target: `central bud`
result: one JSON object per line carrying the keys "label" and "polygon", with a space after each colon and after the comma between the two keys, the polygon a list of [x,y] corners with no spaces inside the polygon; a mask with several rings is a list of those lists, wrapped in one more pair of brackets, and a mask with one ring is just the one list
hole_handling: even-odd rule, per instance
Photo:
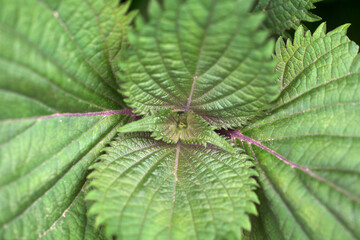
{"label": "central bud", "polygon": [[187,124],[183,122],[179,122],[178,124],[178,128],[183,129],[183,128],[187,128]]}
{"label": "central bud", "polygon": [[178,124],[177,123],[179,129],[187,128],[188,127],[187,120],[187,115],[189,114],[184,114],[184,113],[182,114],[177,114],[179,115],[179,119]]}
{"label": "central bud", "polygon": [[118,129],[119,132],[134,132],[151,131],[154,138],[158,140],[162,140],[168,143],[177,143],[180,141],[187,143],[193,143],[206,145],[208,143],[218,146],[230,152],[234,152],[234,150],[230,144],[223,138],[214,132],[215,127],[209,125],[199,116],[192,112],[188,112],[182,113],[174,112],[170,109],[161,109],[156,112],[153,112],[151,116],[148,116],[135,122],[130,123]]}
{"label": "central bud", "polygon": [[202,119],[191,112],[183,113],[179,113],[168,110],[161,110],[153,115],[157,128],[153,130],[156,135],[160,135],[164,138],[171,142],[177,142],[180,140],[187,142],[197,142],[197,139],[202,135],[204,130],[209,126],[205,123]]}

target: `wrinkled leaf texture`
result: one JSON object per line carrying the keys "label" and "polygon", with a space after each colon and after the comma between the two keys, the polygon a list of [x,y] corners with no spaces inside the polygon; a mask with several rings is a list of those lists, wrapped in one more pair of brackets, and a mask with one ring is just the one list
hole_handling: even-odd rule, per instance
{"label": "wrinkled leaf texture", "polygon": [[254,2],[247,0],[204,0],[198,1],[190,0],[183,4],[179,1],[164,1],[164,12],[155,0],[150,3],[150,24],[138,24],[138,29],[129,38],[133,47],[129,52],[125,63],[121,65],[125,72],[124,94],[128,96],[127,103],[142,114],[147,114],[152,110],[169,107],[174,110],[183,111],[190,110],[201,116],[211,124],[220,127],[237,127],[245,124],[247,120],[261,114],[264,109],[268,107],[268,103],[276,99],[279,89],[273,69],[275,65],[271,58],[273,51],[273,41],[268,39],[268,32],[258,29],[265,15],[259,13],[248,13]]}
{"label": "wrinkled leaf texture", "polygon": [[202,145],[180,143],[172,144],[154,140],[149,133],[130,133],[120,135],[105,149],[106,153],[100,157],[100,162],[93,165],[94,171],[89,175],[91,190],[86,198],[94,202],[89,213],[97,215],[96,221],[97,225],[104,224],[104,232],[107,237],[115,236],[122,239],[241,239],[242,229],[250,230],[250,223],[247,213],[256,214],[256,208],[253,202],[258,202],[257,197],[254,191],[257,185],[255,179],[256,173],[248,156],[239,150],[234,155],[216,147],[205,149]]}
{"label": "wrinkled leaf texture", "polygon": [[[279,87],[273,70],[275,66],[271,58],[274,43],[270,40],[266,44],[267,33],[258,29],[263,18],[263,14],[248,14],[253,2],[245,1],[206,1],[188,1],[182,5],[179,1],[166,1],[163,11],[156,1],[152,1],[149,25],[138,21],[136,32],[129,36],[132,48],[127,55],[126,62],[120,64],[126,75],[120,75],[125,83],[123,92],[128,96],[127,102],[141,114],[147,114],[162,108],[169,108],[176,111],[192,111],[203,117],[212,124],[220,126],[240,126],[249,119],[261,113],[269,102],[276,99]],[[100,163],[93,165],[94,171],[90,176],[92,190],[87,198],[94,203],[89,213],[97,215],[97,225],[103,224],[106,236],[116,236],[122,239],[137,239],[169,238],[176,239],[240,238],[244,229],[250,230],[247,213],[256,213],[253,202],[257,201],[254,191],[255,185],[253,172],[243,161],[246,155],[233,155],[213,146],[205,148],[198,145],[185,143],[169,144],[151,139],[147,140],[145,135],[137,135],[121,134],[106,150],[107,154],[100,157]],[[202,100],[195,100],[203,94],[207,96]],[[196,103],[206,105],[200,108]],[[126,126],[121,128],[122,132],[126,130]],[[240,4],[244,7],[235,9]]]}
{"label": "wrinkled leaf texture", "polygon": [[[300,27],[296,32],[294,40],[286,43],[281,39],[277,42],[276,56],[279,61],[277,68],[281,74],[279,80],[282,85],[282,94],[268,116],[258,120],[241,130],[242,134],[250,137],[258,142],[247,147],[248,154],[254,157],[260,174],[261,191],[264,196],[261,203],[268,211],[260,211],[264,233],[267,239],[278,239],[279,235],[284,239],[360,239],[360,193],[359,189],[360,175],[360,124],[360,58],[358,54],[359,47],[346,36],[348,25],[344,25],[326,34],[326,25],[322,23],[313,34]],[[282,156],[282,160],[265,150],[260,144],[268,147]],[[274,223],[269,225],[269,219]]]}
{"label": "wrinkled leaf texture", "polygon": [[0,174],[0,239],[98,239],[98,232],[91,224],[93,219],[86,219],[87,205],[84,200],[84,188],[89,165],[93,162],[105,146],[116,134],[115,128],[126,121],[125,115],[116,114],[124,107],[123,99],[117,92],[115,72],[117,68],[116,60],[121,49],[131,17],[124,17],[128,6],[118,7],[118,1],[89,0],[79,1],[38,0],[14,1],[0,0]]}
{"label": "wrinkled leaf texture", "polygon": [[323,0],[259,0],[256,6],[255,11],[265,12],[267,17],[266,16],[265,26],[270,29],[271,29],[274,34],[285,36],[290,36],[285,32],[290,29],[296,29],[300,26],[303,21],[314,22],[322,19],[309,11],[315,8],[314,3],[318,2]]}
{"label": "wrinkled leaf texture", "polygon": [[[347,24],[326,34],[324,24],[312,35],[301,27],[296,32],[294,42],[279,40],[276,47],[277,69],[280,74],[277,82],[272,71],[273,65],[269,59],[272,52],[271,42],[266,43],[267,33],[259,30],[263,18],[262,14],[248,14],[252,1],[235,1],[243,10],[238,11],[231,1],[189,1],[188,5],[179,5],[174,1],[165,1],[165,12],[153,4],[151,8],[151,23],[137,29],[131,40],[138,53],[129,57],[126,64],[121,66],[131,81],[124,91],[139,112],[147,114],[150,109],[168,107],[178,110],[192,110],[217,127],[239,127],[252,118],[251,124],[238,130],[249,137],[244,145],[259,171],[261,205],[250,238],[257,239],[359,239],[359,155],[359,77],[360,63],[357,46],[346,37]],[[0,92],[0,239],[57,239],[64,236],[69,239],[98,239],[100,232],[92,227],[93,218],[85,218],[88,206],[84,199],[87,170],[105,146],[116,134],[116,128],[127,121],[121,110],[125,105],[117,91],[116,64],[131,17],[124,17],[127,7],[118,7],[117,1],[90,0],[78,1],[30,0],[0,1]],[[158,223],[179,223],[184,229],[172,225],[159,234],[178,236],[216,236],[217,228],[224,230],[217,236],[231,232],[234,238],[240,238],[240,227],[249,230],[250,226],[245,213],[255,213],[253,171],[247,156],[242,153],[235,157],[216,148],[205,149],[192,145],[171,145],[156,141],[143,134],[125,134],[112,141],[113,147],[126,142],[128,148],[107,148],[108,154],[101,157],[108,165],[97,164],[92,179],[102,170],[116,184],[124,184],[125,188],[112,191],[114,196],[120,192],[130,199],[128,191],[136,187],[129,174],[124,174],[114,181],[114,176],[142,155],[141,146],[157,145],[151,149],[168,154],[169,162],[159,158],[155,170],[167,176],[163,178],[145,177],[144,170],[160,156],[148,149],[149,153],[130,170],[144,178],[137,182],[151,187],[134,190],[135,201],[123,208],[124,213],[134,213],[143,216],[140,208],[153,192],[159,192],[151,197],[164,197],[166,205],[155,201],[159,209],[149,208],[149,213],[163,210],[164,219],[156,217],[149,219]],[[276,33],[283,34],[286,29],[297,27],[301,20],[313,21],[317,18],[307,12],[315,1],[296,0],[259,1],[259,6],[267,12],[266,24]],[[213,215],[208,211],[215,202],[240,214],[224,220],[223,209],[213,209]],[[108,227],[109,234],[118,233],[117,224],[123,220],[116,218]],[[138,226],[138,218],[128,214],[129,226]],[[270,108],[270,115],[254,120],[262,111]],[[124,158],[123,153],[134,147],[133,158]],[[89,199],[101,196],[101,191],[90,192]],[[231,207],[229,193],[239,200]],[[134,234],[132,227],[119,234]],[[150,235],[154,233],[144,224],[144,232]],[[227,192],[225,182],[236,187]],[[106,186],[107,182],[98,177],[97,183]],[[283,13],[283,8],[293,12],[290,17]],[[210,191],[218,198],[205,198]],[[186,208],[185,221],[179,221]],[[106,222],[100,214],[97,223]],[[225,163],[214,159],[219,154]],[[213,225],[205,227],[200,219]],[[124,204],[124,198],[114,199],[118,202]],[[175,84],[174,78],[181,80],[181,84]],[[274,106],[267,104],[276,99]],[[237,173],[247,177],[234,177]],[[205,162],[203,158],[210,159],[211,163]],[[282,94],[277,100],[279,88]],[[200,229],[211,229],[207,233]]]}

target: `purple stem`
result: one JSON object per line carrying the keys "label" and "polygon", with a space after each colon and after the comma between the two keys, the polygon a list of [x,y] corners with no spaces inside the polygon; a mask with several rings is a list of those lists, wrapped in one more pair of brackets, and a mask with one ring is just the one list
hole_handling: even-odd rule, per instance
{"label": "purple stem", "polygon": [[50,115],[35,117],[31,117],[14,119],[4,120],[5,122],[8,121],[15,121],[30,120],[34,119],[35,120],[39,120],[55,118],[60,117],[77,117],[96,116],[101,116],[120,115],[120,114],[129,115],[135,118],[137,114],[133,113],[132,109],[123,109],[121,110],[111,110],[99,112],[76,113],[58,113]]}
{"label": "purple stem", "polygon": [[73,117],[92,116],[106,116],[123,114],[127,115],[136,116],[132,111],[131,109],[124,109],[120,110],[113,110],[98,112],[77,113],[59,113],[51,115],[43,116],[36,119],[46,119],[58,117]]}
{"label": "purple stem", "polygon": [[244,141],[248,143],[249,144],[253,144],[268,152],[292,167],[293,168],[297,168],[302,170],[306,172],[310,172],[311,171],[307,168],[301,166],[290,161],[276,152],[270,149],[259,142],[253,139],[246,136],[235,130],[228,132],[228,136],[232,139],[236,138],[240,140],[240,141]]}
{"label": "purple stem", "polygon": [[235,130],[231,130],[227,131],[223,130],[219,132],[231,138],[232,140],[236,138],[240,140],[241,142],[245,141],[246,142],[250,145],[250,148],[255,158],[255,155],[251,147],[251,144],[255,145],[275,156],[279,159],[293,168],[299,169],[300,170],[308,174],[318,180],[321,181],[340,192],[359,203],[360,203],[360,199],[349,192],[326,179],[318,175],[310,170],[309,168],[303,167],[290,161],[276,152],[272,150],[260,143],[260,142],[246,136]]}
{"label": "purple stem", "polygon": [[187,103],[185,110],[185,112],[188,112],[190,108],[191,100],[192,102],[192,97],[193,95],[196,82],[196,81],[198,77],[197,78],[197,74],[196,72],[194,78],[193,76],[193,81],[191,90]]}

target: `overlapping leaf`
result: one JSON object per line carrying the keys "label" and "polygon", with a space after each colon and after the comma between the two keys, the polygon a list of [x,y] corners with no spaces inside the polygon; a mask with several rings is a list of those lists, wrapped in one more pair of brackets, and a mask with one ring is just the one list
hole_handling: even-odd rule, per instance
{"label": "overlapping leaf", "polygon": [[244,0],[190,0],[183,4],[179,1],[165,1],[165,11],[161,10],[156,1],[152,1],[150,23],[141,26],[131,39],[133,48],[128,55],[127,64],[123,65],[127,83],[124,87],[125,94],[129,96],[128,103],[141,113],[146,114],[152,110],[168,107],[178,111],[190,110],[201,116],[213,125],[222,127],[239,126],[260,113],[271,101],[276,99],[279,90],[273,71],[274,66],[271,60],[271,55],[273,51],[273,42],[267,39],[267,33],[258,29],[263,19],[263,14],[252,14],[248,13],[254,1]]}
{"label": "overlapping leaf", "polygon": [[[288,41],[286,46],[281,38],[278,42],[276,53],[279,60],[278,70],[283,74],[279,79],[282,83],[282,93],[277,103],[277,107],[272,110],[270,115],[250,125],[241,132],[246,135],[256,139],[249,152],[254,154],[261,174],[260,179],[265,196],[263,204],[267,204],[274,214],[274,221],[280,230],[284,239],[359,239],[360,233],[360,193],[359,189],[360,173],[360,94],[360,58],[358,54],[358,46],[346,37],[347,24],[326,34],[324,23],[312,35],[301,27],[296,32],[294,42]],[[270,148],[283,157],[270,154],[261,144]]]}
{"label": "overlapping leaf", "polygon": [[246,213],[257,213],[253,201],[258,201],[254,189],[257,183],[253,177],[256,171],[250,168],[254,166],[240,150],[234,155],[215,147],[206,149],[202,146],[180,143],[170,144],[152,139],[149,133],[120,134],[105,150],[106,154],[101,156],[100,161],[93,166],[94,170],[90,175],[90,185],[93,189],[87,196],[88,200],[95,201],[89,213],[98,215],[96,219],[98,224],[104,224],[104,231],[107,237],[116,236],[120,239],[231,239],[241,239],[241,229],[250,229],[250,223]]}
{"label": "overlapping leaf", "polygon": [[83,187],[75,197],[73,201],[63,214],[55,221],[51,227],[38,238],[43,240],[50,239],[94,239],[98,240],[100,239],[104,239],[100,231],[94,227],[95,225],[95,217],[87,217],[88,205],[85,199],[85,190],[84,192],[85,184]]}
{"label": "overlapping leaf", "polygon": [[251,215],[251,227],[252,227],[250,232],[244,231],[243,239],[246,240],[282,240],[283,238],[280,231],[279,227],[274,220],[274,212],[272,212],[264,198],[264,196],[261,189],[257,189],[257,196],[259,197],[260,203],[257,207],[258,212],[259,216]]}
{"label": "overlapping leaf", "polygon": [[321,20],[321,18],[311,13],[310,10],[315,8],[314,3],[321,1],[322,0],[259,0],[256,7],[256,11],[261,11],[266,13],[267,17],[265,22],[267,27],[275,33],[280,35],[284,35],[286,30],[291,29],[297,29],[303,21],[312,22]]}
{"label": "overlapping leaf", "polygon": [[123,111],[111,111],[122,109],[124,104],[121,97],[116,90],[115,68],[113,63],[121,49],[122,38],[131,18],[124,16],[128,6],[118,7],[118,1],[88,0],[81,1],[35,0],[22,1],[18,0],[12,1],[0,0],[0,147],[0,239],[56,239],[60,236],[68,236],[72,239],[97,239],[82,233],[91,227],[85,217],[86,211],[81,190],[85,182],[89,166],[106,144],[116,133],[115,128],[123,123],[126,119],[123,115],[115,115]]}
{"label": "overlapping leaf", "polygon": [[234,154],[234,150],[227,140],[214,131],[217,127],[210,126],[200,117],[191,112],[183,113],[172,112],[170,109],[161,110],[160,108],[158,112],[153,112],[153,114],[142,119],[128,124],[118,129],[119,132],[152,132],[151,136],[158,140],[162,140],[168,143],[176,143],[180,141],[187,143],[197,144],[198,143],[203,145],[206,147],[207,143],[215,145]]}

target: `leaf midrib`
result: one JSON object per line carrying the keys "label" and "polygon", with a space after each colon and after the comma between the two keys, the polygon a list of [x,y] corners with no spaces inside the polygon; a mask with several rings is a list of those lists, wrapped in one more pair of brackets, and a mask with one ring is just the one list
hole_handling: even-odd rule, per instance
{"label": "leaf midrib", "polygon": [[173,197],[171,207],[170,219],[169,224],[169,231],[168,236],[169,240],[171,240],[172,239],[173,223],[174,207],[175,209],[176,199],[177,183],[178,179],[177,175],[178,165],[179,156],[181,145],[180,141],[179,141],[176,146],[175,160],[174,173],[173,172],[174,178],[174,184]]}
{"label": "leaf midrib", "polygon": [[132,116],[133,117],[136,115],[133,113],[129,113],[133,110],[127,109],[123,109],[121,110],[111,110],[100,112],[72,113],[57,113],[50,115],[37,116],[33,117],[18,118],[10,119],[0,120],[0,124],[3,123],[11,123],[25,121],[34,120],[39,121],[53,118],[68,117],[80,117],[101,116],[122,115]]}
{"label": "leaf midrib", "polygon": [[193,76],[193,81],[192,85],[188,99],[186,106],[185,111],[189,111],[190,109],[190,105],[192,101],[192,97],[194,92],[196,81],[198,77],[198,69],[200,64],[200,60],[202,53],[206,37],[207,37],[208,31],[210,27],[211,23],[211,19],[212,19],[215,12],[215,7],[218,1],[219,0],[212,0],[212,2],[210,10],[205,27],[205,28],[202,40],[200,46],[198,57],[196,65],[195,72]]}
{"label": "leaf midrib", "polygon": [[218,233],[217,227],[215,223],[215,217],[213,207],[210,201],[206,190],[209,190],[205,188],[204,185],[200,179],[198,174],[189,160],[186,156],[186,155],[181,153],[182,157],[186,160],[189,166],[192,170],[196,177],[203,191],[210,209],[211,217],[212,215],[212,220],[214,231],[214,236],[217,236],[217,231]]}
{"label": "leaf midrib", "polygon": [[[80,155],[78,160],[68,169],[54,182],[52,186],[45,191],[35,200],[31,202],[31,204],[27,206],[24,210],[14,216],[9,220],[6,221],[8,222],[3,223],[2,226],[7,225],[11,223],[20,217],[24,214],[33,206],[39,201],[41,200],[43,196],[44,196],[57,185],[57,183],[63,179],[74,167],[78,165],[85,156],[89,153],[97,146],[108,136],[123,122],[125,118],[123,118],[114,128],[110,128],[108,132],[97,143],[92,146],[90,150],[84,153],[85,154],[81,156]],[[99,124],[102,121],[106,119],[108,117],[105,117],[95,124]],[[88,131],[91,129],[87,130]]]}
{"label": "leaf midrib", "polygon": [[[154,26],[155,32],[154,37],[156,45],[157,51],[159,54],[162,64],[163,65],[170,80],[173,85],[175,86],[179,93],[185,97],[186,97],[184,92],[182,91],[178,85],[174,80],[170,73],[170,70],[165,62],[165,61],[160,45],[158,34],[159,30],[159,26],[162,18],[159,18],[157,21],[155,28]],[[179,105],[181,105],[180,101],[179,100]]]}
{"label": "leaf midrib", "polygon": [[[236,210],[234,201],[229,192],[227,187],[225,185],[220,179],[218,175],[203,161],[194,154],[193,154],[188,150],[185,147],[184,149],[189,155],[194,157],[195,159],[203,164],[215,177],[221,184],[225,190],[227,194],[229,199],[231,202],[233,210],[233,218],[236,219],[235,215],[234,215],[236,211],[234,210]],[[231,167],[229,166],[219,159],[218,159],[213,156],[208,155],[210,154],[203,153],[206,155],[212,158],[222,164],[225,165],[231,169],[232,169],[233,172],[239,176],[237,172]]]}
{"label": "leaf midrib", "polygon": [[[120,229],[120,225],[123,219],[124,212],[127,206],[131,199],[138,189],[143,183],[147,176],[153,172],[155,168],[159,163],[165,159],[165,157],[172,153],[170,152],[172,151],[168,151],[163,154],[153,163],[142,177],[135,186],[128,197],[127,201],[126,201],[121,210],[120,216],[118,220],[118,229]],[[102,207],[104,207],[104,201],[106,197],[104,195]],[[164,150],[169,147],[168,146],[166,147],[159,150],[160,151]],[[125,171],[120,174],[117,179],[121,177]],[[137,161],[136,164],[140,162],[142,161]],[[153,153],[151,152],[148,154],[150,155]],[[114,183],[116,180],[115,178]],[[132,164],[131,168],[133,166]],[[109,185],[108,189],[110,187]]]}
{"label": "leaf midrib", "polygon": [[236,131],[231,131],[230,135],[232,139],[238,139],[242,142],[244,141],[248,143],[249,146],[252,150],[251,145],[254,145],[274,156],[279,160],[291,167],[293,169],[297,169],[301,171],[318,181],[322,182],[332,188],[338,192],[355,201],[359,203],[360,203],[360,198],[352,194],[346,190],[325,178],[320,176],[313,172],[307,167],[304,167],[296,163],[294,163],[289,160],[273,150],[265,146],[256,140],[255,140],[244,135]]}
{"label": "leaf midrib", "polygon": [[[283,203],[284,205],[288,210],[297,224],[307,236],[310,240],[309,236],[310,236],[308,232],[303,228],[302,224],[299,223],[299,221],[298,217],[294,214],[295,210],[291,210],[293,209],[289,207],[292,205],[286,201],[285,198],[279,191],[275,186],[267,175],[264,170],[261,166],[260,162],[256,157],[256,155],[253,150],[250,144],[249,145],[250,149],[262,173],[269,184],[279,198]],[[343,226],[346,231],[350,233],[354,238],[355,240],[355,234],[346,224],[341,217],[336,214],[329,206],[322,201],[311,191],[309,189],[306,185],[297,174],[294,168],[292,168],[292,170],[297,178],[307,190],[324,208],[328,210],[333,217]]]}
{"label": "leaf midrib", "polygon": [[[265,172],[255,154],[250,144],[248,144],[248,145],[257,164],[261,172],[271,188],[273,189],[275,193],[279,198],[284,205],[287,210],[292,217],[294,221],[299,227],[302,233],[305,234],[306,238],[310,240],[311,240],[309,233],[304,229],[302,224],[300,224],[298,217],[294,215],[294,211],[292,210],[287,202],[277,189],[273,184]],[[276,222],[279,224],[277,221]]]}

